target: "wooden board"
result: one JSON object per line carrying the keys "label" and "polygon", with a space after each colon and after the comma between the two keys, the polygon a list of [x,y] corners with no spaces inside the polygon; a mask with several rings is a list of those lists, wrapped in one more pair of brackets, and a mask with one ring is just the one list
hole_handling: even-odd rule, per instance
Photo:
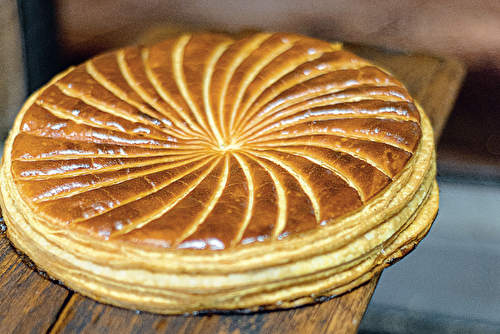
{"label": "wooden board", "polygon": [[[154,333],[203,333],[252,334],[271,333],[275,334],[286,333],[316,334],[329,333],[356,333],[380,277],[380,273],[366,284],[350,292],[319,304],[289,310],[238,315],[182,316],[164,316],[127,310],[101,304],[64,288],[43,278],[23,263],[11,246],[3,233],[0,237],[0,327],[3,333]],[[410,92],[427,112],[435,128],[436,139],[438,138],[446,121],[465,74],[464,67],[456,61],[424,55],[410,54],[357,45],[345,45],[352,51],[379,64],[391,72],[406,85]]]}

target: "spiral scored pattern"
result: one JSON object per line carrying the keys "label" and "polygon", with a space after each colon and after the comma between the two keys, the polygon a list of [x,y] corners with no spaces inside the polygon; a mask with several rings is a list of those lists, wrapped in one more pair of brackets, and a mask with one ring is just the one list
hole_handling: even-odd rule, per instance
{"label": "spiral scored pattern", "polygon": [[116,306],[169,314],[216,310],[256,310],[294,307],[323,300],[351,290],[413,249],[429,230],[438,208],[438,191],[435,181],[435,159],[432,128],[426,116],[395,78],[336,45],[292,34],[257,34],[238,39],[212,34],[185,35],[147,47],[130,47],[101,55],[63,73],[30,97],[23,107],[6,142],[0,173],[0,201],[10,241],[41,269],[75,291]]}
{"label": "spiral scored pattern", "polygon": [[261,33],[237,41],[222,35],[186,35],[145,48],[132,47],[99,56],[62,74],[40,92],[25,114],[12,150],[12,170],[19,192],[33,210],[41,213],[56,225],[99,237],[155,246],[219,250],[238,245],[283,238],[312,230],[322,225],[335,224],[335,219],[358,209],[375,197],[403,170],[417,148],[421,137],[419,113],[408,94],[398,81],[365,61],[326,42],[290,34],[267,34]]}

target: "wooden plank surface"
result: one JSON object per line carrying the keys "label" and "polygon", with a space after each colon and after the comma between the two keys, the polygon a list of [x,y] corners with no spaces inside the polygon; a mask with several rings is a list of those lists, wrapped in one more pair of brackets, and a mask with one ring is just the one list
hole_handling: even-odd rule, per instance
{"label": "wooden plank surface", "polygon": [[21,258],[12,248],[4,233],[0,237],[0,333],[44,333],[48,331],[56,320],[61,309],[70,293],[68,290],[45,279],[32,269],[22,262]]}
{"label": "wooden plank surface", "polygon": [[[23,263],[11,247],[4,235],[0,235],[0,327],[3,333],[177,333],[229,333],[233,334],[282,333],[320,334],[325,333],[355,333],[364,314],[380,277],[380,273],[366,284],[350,292],[319,304],[289,310],[248,314],[234,314],[199,316],[163,316],[142,312],[136,312],[101,304],[64,288],[43,278]],[[463,66],[454,60],[437,58],[431,56],[410,54],[357,45],[346,45],[348,49],[386,68],[405,84],[410,92],[427,112],[435,128],[436,138],[438,138],[449,114],[465,73]]]}
{"label": "wooden plank surface", "polygon": [[353,291],[345,297],[335,298],[320,304],[286,311],[265,312],[249,314],[239,314],[196,316],[162,316],[106,306],[77,294],[73,295],[51,333],[135,333],[195,334],[240,333],[251,334],[264,333],[268,334],[281,333],[348,333],[355,329],[361,320],[378,280],[378,276],[367,284]]}

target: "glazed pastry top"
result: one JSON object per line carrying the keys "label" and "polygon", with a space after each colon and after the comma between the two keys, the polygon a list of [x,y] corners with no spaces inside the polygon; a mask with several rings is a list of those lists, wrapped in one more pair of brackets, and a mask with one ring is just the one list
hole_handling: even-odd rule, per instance
{"label": "glazed pastry top", "polygon": [[100,238],[161,247],[220,250],[251,243],[278,240],[333,224],[336,219],[359,209],[382,192],[405,168],[418,148],[421,138],[420,115],[409,94],[396,79],[375,66],[346,51],[339,45],[297,35],[259,33],[239,39],[220,34],[183,35],[148,47],[134,46],[101,55],[63,73],[38,92],[27,106],[12,147],[12,174],[21,196],[31,208],[52,224]]}

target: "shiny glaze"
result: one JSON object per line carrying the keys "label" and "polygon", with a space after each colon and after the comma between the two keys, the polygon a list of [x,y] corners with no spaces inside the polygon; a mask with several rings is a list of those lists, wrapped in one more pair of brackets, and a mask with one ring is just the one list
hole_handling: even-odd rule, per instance
{"label": "shiny glaze", "polygon": [[224,35],[186,35],[145,48],[133,47],[101,55],[75,68],[42,90],[25,115],[12,149],[12,172],[21,195],[33,209],[53,224],[105,239],[164,247],[219,250],[250,243],[277,240],[335,223],[335,219],[358,209],[377,195],[403,170],[418,146],[421,136],[419,114],[409,95],[397,80],[361,59],[329,43],[291,34],[258,34],[236,41]]}

